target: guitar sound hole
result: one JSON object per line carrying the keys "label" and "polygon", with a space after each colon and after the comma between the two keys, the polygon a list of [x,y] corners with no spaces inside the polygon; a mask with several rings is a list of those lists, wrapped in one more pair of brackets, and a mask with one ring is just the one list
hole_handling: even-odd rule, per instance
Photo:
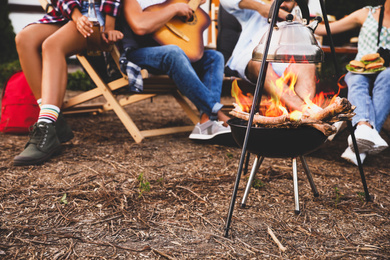
{"label": "guitar sound hole", "polygon": [[189,25],[194,25],[196,24],[198,19],[196,15],[196,13],[192,13],[194,14],[187,20],[183,17],[180,18],[183,22]]}

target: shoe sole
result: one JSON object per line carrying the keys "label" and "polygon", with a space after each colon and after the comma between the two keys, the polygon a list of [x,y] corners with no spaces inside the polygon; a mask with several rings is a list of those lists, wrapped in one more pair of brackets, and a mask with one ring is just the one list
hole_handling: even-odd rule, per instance
{"label": "shoe sole", "polygon": [[190,134],[189,139],[196,140],[210,140],[216,137],[217,136],[229,134],[231,134],[231,131],[227,131],[229,132],[220,132],[213,135],[196,134]]}
{"label": "shoe sole", "polygon": [[45,156],[38,159],[24,160],[22,160],[14,159],[13,165],[16,166],[26,166],[35,165],[39,165],[45,162],[51,158],[53,156],[60,153],[61,151],[61,146],[56,148],[51,152],[49,153]]}
{"label": "shoe sole", "polygon": [[69,141],[73,139],[74,137],[73,131],[72,133],[67,136],[60,136],[62,137],[57,136],[60,142],[60,143],[64,143]]}
{"label": "shoe sole", "polygon": [[378,154],[387,148],[389,146],[373,146],[371,150],[368,151],[369,154],[374,154],[372,155]]}
{"label": "shoe sole", "polygon": [[[374,148],[372,147],[376,144],[368,140],[362,139],[357,139],[356,142],[358,147],[359,153],[363,153],[368,152]],[[353,152],[355,152],[353,144],[351,142],[350,147]]]}

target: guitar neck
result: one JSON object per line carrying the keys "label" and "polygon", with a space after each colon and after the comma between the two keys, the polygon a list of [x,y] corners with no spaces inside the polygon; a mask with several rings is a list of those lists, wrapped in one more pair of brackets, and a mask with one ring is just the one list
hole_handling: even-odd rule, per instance
{"label": "guitar neck", "polygon": [[201,0],[190,0],[188,4],[193,11],[194,11],[199,7]]}

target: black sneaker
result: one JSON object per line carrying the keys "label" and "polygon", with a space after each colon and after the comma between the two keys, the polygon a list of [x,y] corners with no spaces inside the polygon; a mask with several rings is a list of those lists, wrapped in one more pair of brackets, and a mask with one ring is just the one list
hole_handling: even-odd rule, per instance
{"label": "black sneaker", "polygon": [[59,115],[56,122],[56,128],[57,136],[60,142],[60,143],[64,143],[74,138],[74,135],[71,128],[70,127],[67,123],[62,113],[59,113]]}
{"label": "black sneaker", "polygon": [[51,156],[60,151],[61,145],[56,133],[56,129],[53,123],[39,122],[34,124],[32,129],[30,133],[30,139],[26,145],[24,151],[18,155],[14,157],[14,166],[31,165],[35,165],[40,164],[48,160]]}

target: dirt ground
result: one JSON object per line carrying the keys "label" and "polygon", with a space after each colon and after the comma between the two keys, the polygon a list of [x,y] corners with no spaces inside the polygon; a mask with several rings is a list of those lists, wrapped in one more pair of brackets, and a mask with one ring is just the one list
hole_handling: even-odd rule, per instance
{"label": "dirt ground", "polygon": [[[249,175],[242,175],[228,238],[223,234],[240,158],[241,149],[230,140],[208,143],[194,142],[188,139],[188,133],[147,138],[140,144],[135,143],[119,120],[112,112],[97,115],[87,114],[65,116],[75,132],[75,139],[63,145],[62,153],[41,166],[12,167],[12,158],[21,151],[26,141],[27,136],[0,135],[0,259],[369,259],[390,259],[390,148],[376,156],[369,156],[364,163],[364,170],[372,202],[366,202],[358,168],[341,159],[340,155],[346,147],[347,130],[341,131],[332,142],[326,142],[316,151],[305,157],[320,195],[315,199],[300,162],[298,162],[300,213],[295,215],[291,158],[272,159],[266,158],[258,171],[245,208],[239,207]],[[127,108],[143,130],[156,126],[183,125],[190,123],[170,97],[164,96],[141,102]],[[390,143],[390,137],[383,131],[383,138]],[[385,129],[390,132],[390,122],[386,122]],[[274,234],[281,245],[277,244],[270,234]],[[249,166],[256,156],[251,156]]]}

